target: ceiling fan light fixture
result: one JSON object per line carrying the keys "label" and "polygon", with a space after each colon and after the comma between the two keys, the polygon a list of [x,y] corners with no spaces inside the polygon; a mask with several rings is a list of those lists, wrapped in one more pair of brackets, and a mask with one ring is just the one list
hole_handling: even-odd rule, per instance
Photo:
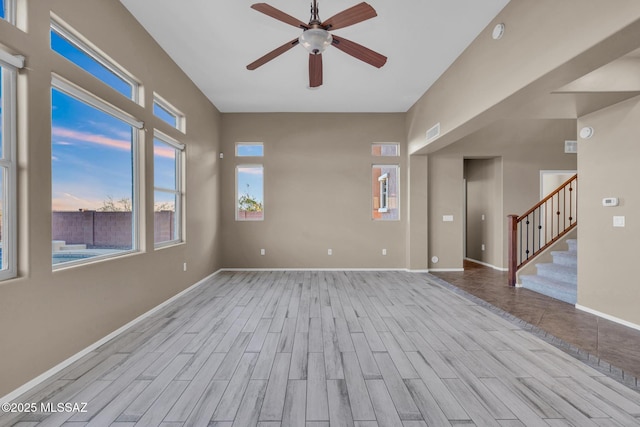
{"label": "ceiling fan light fixture", "polygon": [[331,45],[333,38],[329,32],[321,28],[310,28],[302,33],[299,38],[299,42],[310,54],[321,54],[327,47]]}

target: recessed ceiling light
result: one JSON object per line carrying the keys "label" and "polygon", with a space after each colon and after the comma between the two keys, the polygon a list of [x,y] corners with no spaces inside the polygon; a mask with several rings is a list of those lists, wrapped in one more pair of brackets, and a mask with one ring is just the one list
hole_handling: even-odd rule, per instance
{"label": "recessed ceiling light", "polygon": [[504,34],[505,28],[505,24],[503,23],[498,23],[494,28],[492,34],[492,39],[497,40],[501,39]]}

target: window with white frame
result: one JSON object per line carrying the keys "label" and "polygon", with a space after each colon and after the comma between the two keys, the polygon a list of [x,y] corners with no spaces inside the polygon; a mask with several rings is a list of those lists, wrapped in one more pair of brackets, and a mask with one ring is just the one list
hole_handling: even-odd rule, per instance
{"label": "window with white frame", "polygon": [[17,236],[16,218],[17,214],[16,203],[16,90],[17,70],[23,67],[23,58],[12,55],[0,49],[0,280],[15,277],[17,273],[17,252],[16,248]]}
{"label": "window with white frame", "polygon": [[238,165],[236,168],[236,220],[241,221],[264,220],[264,170],[263,165],[255,165]]}
{"label": "window with white frame", "polygon": [[372,151],[371,152],[372,156],[379,156],[398,157],[400,154],[400,144],[396,143],[373,143],[371,146]]}
{"label": "window with white frame", "polygon": [[15,0],[0,0],[0,19],[3,19],[15,25],[16,19],[16,4]]}
{"label": "window with white frame", "polygon": [[174,128],[184,133],[186,126],[185,115],[167,101],[158,95],[154,93],[153,111],[154,115]]}
{"label": "window with white frame", "polygon": [[372,219],[377,220],[400,220],[399,199],[399,165],[373,165],[372,170]]}
{"label": "window with white frame", "polygon": [[235,153],[236,157],[264,157],[264,147],[263,143],[248,143],[242,142],[244,143],[236,143],[236,151]]}
{"label": "window with white frame", "polygon": [[[264,220],[264,168],[262,164],[242,164],[236,166],[236,220],[241,221]],[[255,157],[259,158],[264,157],[264,144],[259,142],[240,142],[235,144],[235,156],[244,158],[247,157]]]}
{"label": "window with white frame", "polygon": [[154,133],[154,242],[157,247],[178,243],[182,241],[182,211],[183,201],[182,172],[184,145],[157,130]]}
{"label": "window with white frame", "polygon": [[121,67],[110,60],[95,47],[83,40],[83,38],[57,18],[51,21],[50,30],[50,45],[51,49],[76,65],[121,94],[137,103],[139,95],[139,83],[134,79]]}
{"label": "window with white frame", "polygon": [[55,75],[52,78],[51,102],[52,126],[52,263],[56,266],[85,262],[138,250],[138,132],[144,125],[130,114],[120,110],[89,92]]}

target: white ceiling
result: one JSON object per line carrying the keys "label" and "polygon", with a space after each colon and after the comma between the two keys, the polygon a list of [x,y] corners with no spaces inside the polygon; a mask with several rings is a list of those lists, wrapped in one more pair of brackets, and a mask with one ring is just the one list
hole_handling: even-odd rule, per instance
{"label": "white ceiling", "polygon": [[[314,90],[308,89],[308,53],[299,45],[254,71],[247,70],[246,65],[279,46],[299,35],[302,31],[249,8],[256,0],[120,0],[127,8],[220,111],[225,112],[406,112],[476,37],[508,2],[508,0],[368,0],[378,13],[377,17],[340,30],[335,33],[387,56],[388,62],[379,70],[332,47],[323,53],[324,73],[323,86]],[[310,0],[266,0],[268,4],[305,22],[309,21]],[[359,0],[323,0],[319,3],[320,17],[323,21],[345,9],[357,4]]]}

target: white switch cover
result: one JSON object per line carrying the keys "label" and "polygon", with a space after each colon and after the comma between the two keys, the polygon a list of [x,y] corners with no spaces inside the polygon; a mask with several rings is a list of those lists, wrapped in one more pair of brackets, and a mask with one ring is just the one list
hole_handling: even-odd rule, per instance
{"label": "white switch cover", "polygon": [[454,220],[454,219],[453,215],[444,215],[443,218],[443,222],[453,222]]}
{"label": "white switch cover", "polygon": [[483,213],[481,216],[481,220],[484,221],[485,220],[485,216]]}
{"label": "white switch cover", "polygon": [[332,249],[328,249],[327,253],[329,254],[327,255],[332,255]]}
{"label": "white switch cover", "polygon": [[613,226],[616,227],[625,227],[625,216],[614,216],[613,219]]}
{"label": "white switch cover", "polygon": [[260,249],[260,255],[264,255],[266,254],[266,250],[264,249]]}

